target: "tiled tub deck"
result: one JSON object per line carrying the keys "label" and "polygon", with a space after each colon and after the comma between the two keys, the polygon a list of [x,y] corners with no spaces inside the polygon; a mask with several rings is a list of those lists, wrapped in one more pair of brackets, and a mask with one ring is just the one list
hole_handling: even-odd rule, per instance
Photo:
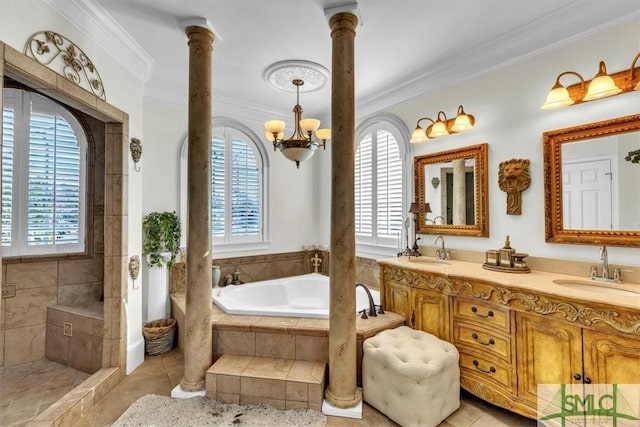
{"label": "tiled tub deck", "polygon": [[[212,325],[213,333],[213,360],[217,360],[222,354],[228,354],[320,362],[328,363],[329,359],[328,349],[329,319],[319,319],[284,317],[236,315],[227,315],[213,303]],[[383,330],[398,327],[405,323],[404,317],[394,313],[387,313],[366,319],[356,318],[358,383],[361,378],[362,344],[364,340]],[[178,321],[178,346],[183,351],[184,337],[184,327],[185,297],[181,295],[171,295],[172,316]]]}

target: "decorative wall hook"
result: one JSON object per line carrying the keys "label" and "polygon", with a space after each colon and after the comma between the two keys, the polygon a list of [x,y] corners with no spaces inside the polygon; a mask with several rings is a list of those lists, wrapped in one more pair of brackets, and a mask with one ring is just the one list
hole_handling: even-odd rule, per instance
{"label": "decorative wall hook", "polygon": [[137,138],[132,138],[130,144],[129,148],[130,148],[132,158],[134,162],[134,170],[139,173],[140,169],[137,163],[140,161],[142,153],[142,148],[141,141]]}
{"label": "decorative wall hook", "polygon": [[139,287],[140,286],[136,287],[135,285],[135,281],[138,277],[140,268],[140,258],[138,255],[134,255],[130,257],[130,258],[128,266],[129,270],[129,274],[133,282],[133,289],[138,291]]}
{"label": "decorative wall hook", "polygon": [[526,159],[513,159],[499,163],[499,185],[501,190],[507,193],[507,214],[512,215],[520,215],[522,210],[522,191],[526,190],[530,186],[531,182],[530,174],[529,170],[530,160]]}
{"label": "decorative wall hook", "polygon": [[437,177],[433,177],[431,181],[433,187],[437,190],[438,187],[440,183],[440,179]]}

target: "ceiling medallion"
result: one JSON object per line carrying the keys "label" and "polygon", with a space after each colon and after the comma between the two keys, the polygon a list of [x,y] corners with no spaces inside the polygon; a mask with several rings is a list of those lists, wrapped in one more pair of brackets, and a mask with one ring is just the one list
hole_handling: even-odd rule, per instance
{"label": "ceiling medallion", "polygon": [[[327,83],[329,72],[327,68],[314,62],[303,60],[283,60],[268,66],[263,75],[265,81],[272,87],[281,91],[294,93],[299,90],[299,92],[312,92],[320,89]],[[300,80],[304,81],[304,86],[297,86],[293,84],[294,80]]]}

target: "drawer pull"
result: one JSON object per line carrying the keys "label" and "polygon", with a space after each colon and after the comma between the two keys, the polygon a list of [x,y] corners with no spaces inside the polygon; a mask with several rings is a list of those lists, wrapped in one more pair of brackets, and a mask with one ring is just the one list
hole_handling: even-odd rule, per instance
{"label": "drawer pull", "polygon": [[489,317],[493,317],[494,315],[493,311],[489,310],[487,314],[486,315],[480,314],[479,315],[477,307],[473,306],[471,309],[473,313],[477,315],[479,317],[485,318]]}
{"label": "drawer pull", "polygon": [[584,383],[587,384],[591,384],[591,382],[592,382],[590,378],[586,377],[584,379]]}
{"label": "drawer pull", "polygon": [[576,373],[576,374],[573,375],[573,378],[578,381],[582,379],[582,376],[581,375]]}
{"label": "drawer pull", "polygon": [[473,332],[472,337],[474,340],[482,345],[488,346],[489,345],[494,345],[495,343],[494,339],[492,338],[489,339],[488,342],[484,342],[480,341],[478,336],[475,332],[474,334]]}
{"label": "drawer pull", "polygon": [[478,370],[484,373],[490,374],[491,373],[495,373],[496,371],[496,369],[492,366],[490,366],[489,370],[485,370],[479,367],[479,363],[477,360],[473,360],[473,364],[476,368]]}

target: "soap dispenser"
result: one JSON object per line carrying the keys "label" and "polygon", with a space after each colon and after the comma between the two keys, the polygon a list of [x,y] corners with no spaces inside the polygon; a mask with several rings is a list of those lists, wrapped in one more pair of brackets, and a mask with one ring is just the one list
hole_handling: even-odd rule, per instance
{"label": "soap dispenser", "polygon": [[510,238],[507,234],[505,242],[504,247],[500,249],[500,265],[507,267],[514,267],[514,255],[516,252],[516,250],[510,246]]}

